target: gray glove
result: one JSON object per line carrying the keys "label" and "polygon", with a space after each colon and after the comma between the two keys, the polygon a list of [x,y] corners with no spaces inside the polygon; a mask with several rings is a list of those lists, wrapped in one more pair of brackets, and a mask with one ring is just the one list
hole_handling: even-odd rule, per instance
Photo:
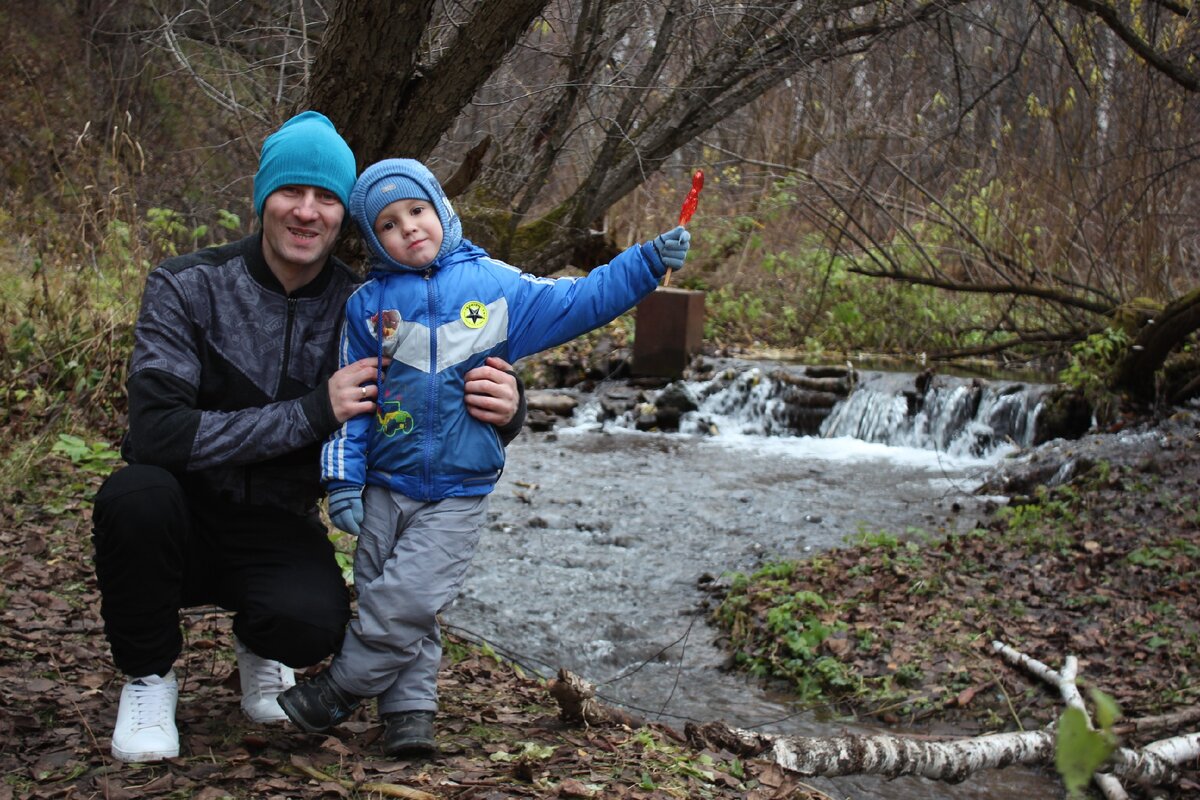
{"label": "gray glove", "polygon": [[364,513],[362,498],[362,487],[354,486],[344,486],[330,491],[328,498],[328,511],[331,520],[336,527],[355,536],[359,535]]}
{"label": "gray glove", "polygon": [[678,226],[671,231],[661,234],[651,241],[663,265],[676,272],[681,269],[690,245],[690,232],[682,226]]}

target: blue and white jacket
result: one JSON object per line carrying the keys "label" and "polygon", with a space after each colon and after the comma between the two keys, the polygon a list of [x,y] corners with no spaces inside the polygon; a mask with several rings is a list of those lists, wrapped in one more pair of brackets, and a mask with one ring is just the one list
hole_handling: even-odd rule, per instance
{"label": "blue and white jacket", "polygon": [[[488,256],[484,250],[461,238],[461,224],[433,175],[415,160],[390,159],[365,170],[350,198],[351,212],[374,256],[367,281],[348,298],[339,351],[340,366],[368,356],[392,358],[380,382],[376,413],[360,415],[345,422],[324,444],[321,461],[322,480],[329,491],[345,486],[378,485],[420,501],[489,494],[504,467],[505,451],[494,427],[471,418],[463,401],[465,374],[493,355],[511,362],[569,340],[616,318],[654,289],[666,270],[652,244],[635,245],[582,278],[538,278]],[[362,198],[379,181],[398,174],[412,178],[428,189],[444,228],[443,247],[433,262],[422,269],[407,268],[388,256],[373,233],[373,218],[367,221]]]}

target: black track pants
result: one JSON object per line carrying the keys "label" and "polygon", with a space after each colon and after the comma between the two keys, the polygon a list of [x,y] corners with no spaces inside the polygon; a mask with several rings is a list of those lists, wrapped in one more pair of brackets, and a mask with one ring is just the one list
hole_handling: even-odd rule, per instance
{"label": "black track pants", "polygon": [[178,610],[195,605],[215,604],[235,612],[233,628],[238,638],[257,654],[298,668],[315,664],[338,650],[350,615],[349,596],[324,527],[316,514],[298,515],[270,508],[219,503],[191,498],[171,473],[156,467],[130,464],[107,478],[96,497],[94,508],[95,567],[101,596],[101,613],[116,667],[128,675],[166,674],[179,654],[182,643]]}

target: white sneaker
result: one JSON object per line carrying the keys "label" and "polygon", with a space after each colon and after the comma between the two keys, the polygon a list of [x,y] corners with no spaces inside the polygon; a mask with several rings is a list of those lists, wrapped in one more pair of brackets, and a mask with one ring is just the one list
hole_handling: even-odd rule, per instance
{"label": "white sneaker", "polygon": [[242,693],[241,707],[248,718],[257,723],[283,722],[289,719],[276,700],[279,694],[295,685],[294,670],[278,662],[262,658],[252,652],[235,636],[234,646],[237,657]]}
{"label": "white sneaker", "polygon": [[122,690],[116,724],[112,739],[111,751],[114,758],[126,762],[147,762],[177,757],[179,753],[179,738],[175,720],[178,686],[172,670],[164,677],[152,675],[130,680]]}

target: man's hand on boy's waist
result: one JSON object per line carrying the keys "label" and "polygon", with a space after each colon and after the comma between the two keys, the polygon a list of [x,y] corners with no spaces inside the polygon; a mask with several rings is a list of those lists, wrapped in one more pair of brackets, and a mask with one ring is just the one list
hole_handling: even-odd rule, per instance
{"label": "man's hand on boy's waist", "polygon": [[465,400],[470,416],[482,422],[502,427],[513,420],[519,409],[520,393],[512,366],[502,359],[488,356],[484,365],[468,371],[465,376]]}

